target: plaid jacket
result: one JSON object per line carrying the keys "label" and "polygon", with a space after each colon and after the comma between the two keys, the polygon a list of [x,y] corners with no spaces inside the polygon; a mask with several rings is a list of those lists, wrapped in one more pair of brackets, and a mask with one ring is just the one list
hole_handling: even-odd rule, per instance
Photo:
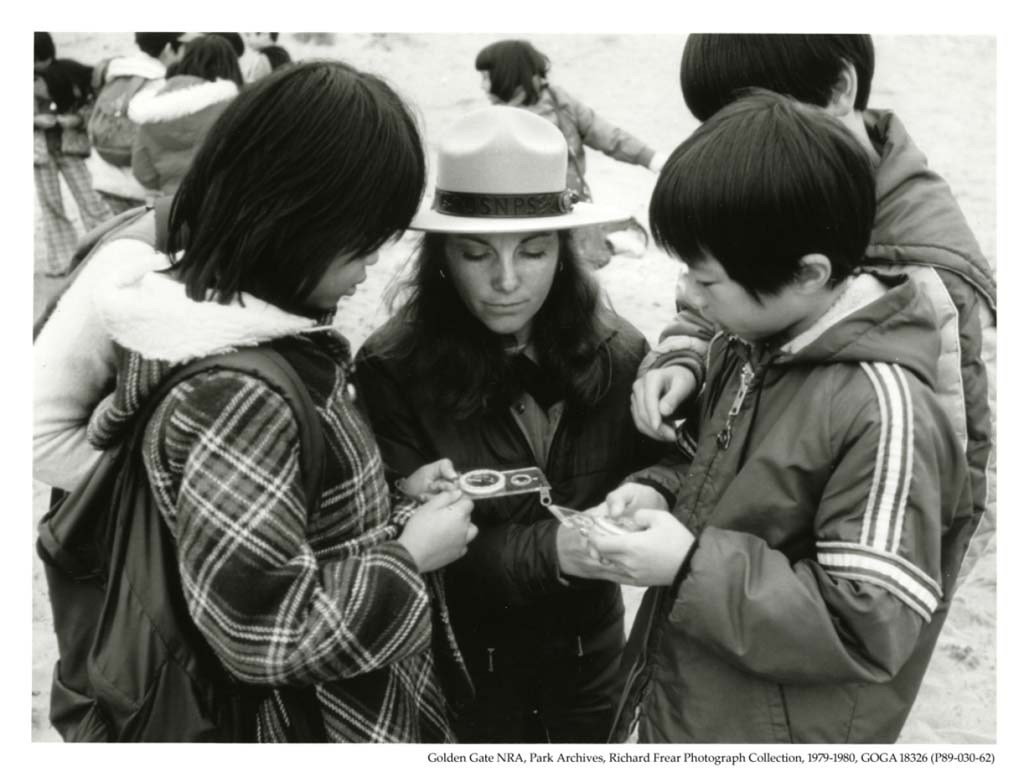
{"label": "plaid jacket", "polygon": [[[320,509],[307,517],[300,473],[297,425],[284,400],[258,379],[227,371],[203,374],[180,384],[157,409],[146,430],[143,456],[156,501],[177,542],[184,593],[194,620],[228,670],[244,682],[271,685],[316,685],[329,740],[349,742],[451,741],[446,704],[438,682],[431,647],[431,596],[411,557],[396,539],[415,505],[406,502],[392,506],[379,453],[371,432],[349,398],[349,349],[342,337],[328,333],[280,338],[274,342],[306,382],[322,422],[327,457]],[[95,445],[110,446],[125,432],[135,412],[170,369],[169,363],[120,349],[117,393],[95,414],[90,434]],[[260,740],[284,740],[283,713],[273,696],[260,708]]]}

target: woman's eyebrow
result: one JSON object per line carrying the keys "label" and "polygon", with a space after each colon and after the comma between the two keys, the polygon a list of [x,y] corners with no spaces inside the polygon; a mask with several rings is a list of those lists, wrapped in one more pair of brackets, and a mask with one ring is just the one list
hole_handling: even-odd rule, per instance
{"label": "woman's eyebrow", "polygon": [[486,246],[491,246],[486,240],[469,235],[452,235],[457,240],[467,241]]}
{"label": "woman's eyebrow", "polygon": [[520,242],[520,244],[527,243],[533,240],[543,238],[547,238],[553,235],[554,232],[549,231],[547,232],[543,232],[530,235],[524,238]]}

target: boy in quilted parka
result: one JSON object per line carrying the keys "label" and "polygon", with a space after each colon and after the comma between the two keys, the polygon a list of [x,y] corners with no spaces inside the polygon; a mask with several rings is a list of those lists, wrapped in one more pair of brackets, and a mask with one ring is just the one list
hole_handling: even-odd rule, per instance
{"label": "boy in quilted parka", "polygon": [[[697,119],[705,121],[747,87],[763,87],[824,108],[852,130],[871,159],[875,171],[877,209],[864,262],[876,272],[913,277],[937,310],[941,335],[937,390],[968,458],[974,512],[961,539],[958,585],[965,579],[994,536],[996,519],[995,393],[996,287],[994,276],[947,183],[932,170],[893,111],[867,109],[874,69],[874,49],[869,35],[696,34],[688,37],[682,58],[680,79],[686,104]],[[663,440],[675,437],[669,419],[701,379],[703,358],[714,327],[687,298],[685,276],[681,276],[677,296],[678,318],[663,331],[661,341],[640,368],[634,392],[635,421],[642,432]]]}
{"label": "boy in quilted parka", "polygon": [[651,196],[650,221],[657,242],[689,265],[693,299],[720,330],[709,345],[706,380],[683,425],[687,461],[674,473],[661,466],[636,473],[598,508],[613,516],[630,511],[637,530],[626,535],[590,536],[591,547],[605,560],[601,578],[648,587],[624,659],[626,690],[612,738],[624,739],[636,712],[640,742],[895,742],[913,702],[952,598],[962,539],[973,515],[965,455],[936,389],[940,338],[934,307],[916,280],[879,273],[863,263],[876,208],[871,160],[851,132],[824,111],[760,89],[717,112],[671,155]]}

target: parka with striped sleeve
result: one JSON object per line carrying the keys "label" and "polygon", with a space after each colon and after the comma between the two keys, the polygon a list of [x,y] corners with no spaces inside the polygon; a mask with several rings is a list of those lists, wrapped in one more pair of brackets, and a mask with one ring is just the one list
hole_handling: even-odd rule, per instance
{"label": "parka with striped sleeve", "polygon": [[697,418],[690,419],[693,457],[684,477],[654,468],[632,476],[675,495],[674,513],[697,538],[673,585],[649,589],[638,615],[623,664],[629,674],[614,739],[624,738],[637,711],[640,742],[895,742],[913,702],[952,598],[964,532],[971,531],[971,494],[964,452],[933,388],[940,345],[934,310],[913,280],[877,278],[866,273],[855,277],[830,311],[808,331],[781,348],[755,350],[737,338],[716,337],[709,351],[707,379]]}

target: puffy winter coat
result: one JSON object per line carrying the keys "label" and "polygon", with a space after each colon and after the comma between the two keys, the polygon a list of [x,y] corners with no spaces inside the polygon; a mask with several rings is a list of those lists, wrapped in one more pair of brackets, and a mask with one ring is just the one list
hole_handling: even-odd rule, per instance
{"label": "puffy winter coat", "polygon": [[159,89],[140,92],[129,105],[129,118],[139,125],[132,149],[132,173],[139,182],[148,189],[157,190],[164,194],[173,194],[190,166],[192,159],[212,125],[239,91],[235,82],[224,79],[209,81],[192,75],[179,75],[171,78]]}
{"label": "puffy winter coat", "polygon": [[989,262],[985,259],[947,183],[927,166],[925,155],[916,147],[902,123],[891,111],[865,111],[865,122],[870,136],[882,154],[877,173],[877,212],[865,263],[876,269],[908,274],[922,287],[938,314],[941,342],[936,388],[944,407],[950,415],[969,464],[974,508],[973,529],[965,535],[960,580],[965,578],[996,533],[996,501],[995,411],[996,399],[996,284]]}
{"label": "puffy winter coat", "polygon": [[[964,453],[934,388],[940,346],[931,305],[914,282],[904,279],[890,290],[872,275],[857,276],[826,318],[785,348],[757,357],[738,339],[718,335],[712,343],[707,383],[692,434],[695,452],[684,479],[660,481],[676,491],[675,514],[697,538],[674,586],[649,588],[630,638],[628,687],[615,737],[622,740],[637,709],[641,742],[874,743],[895,741],[911,707],[952,598],[963,538],[972,528],[971,492]],[[635,475],[641,482],[661,479],[658,469]]]}
{"label": "puffy winter coat", "polygon": [[[349,398],[350,361],[347,343],[334,332],[306,332],[317,323],[285,312],[245,294],[240,305],[189,300],[181,283],[154,271],[153,249],[138,241],[118,240],[108,247],[127,255],[113,277],[96,289],[93,302],[118,354],[118,390],[98,407],[90,426],[90,440],[100,448],[116,444],[130,427],[136,412],[173,365],[247,344],[272,342],[304,380],[319,415],[326,444],[320,509],[307,515],[300,473],[298,427],[284,400],[261,380],[229,371],[212,371],[181,382],[159,406],[145,429],[143,460],[156,504],[175,539],[184,593],[191,617],[229,672],[246,683],[316,687],[330,741],[450,741],[447,710],[434,661],[444,648],[457,663],[454,642],[440,617],[434,627],[431,595],[411,556],[396,539],[415,504],[390,498],[374,436]],[[286,737],[281,712],[271,699],[261,705],[259,737],[274,742]]]}
{"label": "puffy winter coat", "polygon": [[[522,496],[480,500],[474,504],[473,520],[480,530],[465,556],[445,569],[446,591],[457,641],[478,689],[501,683],[502,678],[518,677],[523,695],[538,698],[540,714],[550,719],[582,696],[582,689],[591,685],[590,694],[608,707],[600,731],[589,731],[589,741],[602,740],[621,684],[615,673],[623,641],[623,608],[619,587],[611,583],[561,579],[556,550],[557,520],[541,505],[536,493]],[[460,472],[478,468],[511,469],[539,465],[516,418],[517,407],[503,407],[464,421],[435,414],[402,363],[380,357],[381,337],[378,331],[367,341],[356,360],[356,380],[386,464],[402,477],[427,462],[448,456]],[[662,451],[636,432],[628,410],[632,376],[648,346],[643,336],[623,320],[611,340],[602,347],[599,358],[609,361],[609,388],[597,406],[578,413],[567,407],[554,432],[544,470],[552,488],[553,503],[582,510],[597,504],[631,471],[655,460]],[[459,719],[473,719],[474,703],[462,705]],[[502,704],[502,698],[492,699],[475,703]]]}
{"label": "puffy winter coat", "polygon": [[[960,582],[967,576],[994,536],[996,517],[995,403],[996,399],[996,286],[990,265],[984,257],[947,183],[927,166],[925,155],[917,148],[893,112],[869,110],[864,113],[865,125],[881,160],[876,171],[877,210],[865,262],[873,271],[913,277],[937,311],[942,344],[937,364],[936,391],[953,424],[969,463],[974,507],[973,528],[963,536]],[[642,365],[641,373],[652,367],[681,362],[701,374],[700,364],[713,328],[688,305],[682,284],[676,298],[681,311]]]}
{"label": "puffy winter coat", "polygon": [[[137,201],[140,205],[155,194],[142,185],[132,174],[130,167],[119,167],[105,160],[101,154],[97,153],[88,157],[87,164],[93,183],[93,188],[98,192]],[[97,65],[95,77],[103,79],[97,86],[98,95],[104,86],[117,78],[138,76],[148,81],[136,96],[144,91],[159,88],[164,79],[166,67],[157,59],[140,52],[131,56],[113,58],[106,62]]]}

